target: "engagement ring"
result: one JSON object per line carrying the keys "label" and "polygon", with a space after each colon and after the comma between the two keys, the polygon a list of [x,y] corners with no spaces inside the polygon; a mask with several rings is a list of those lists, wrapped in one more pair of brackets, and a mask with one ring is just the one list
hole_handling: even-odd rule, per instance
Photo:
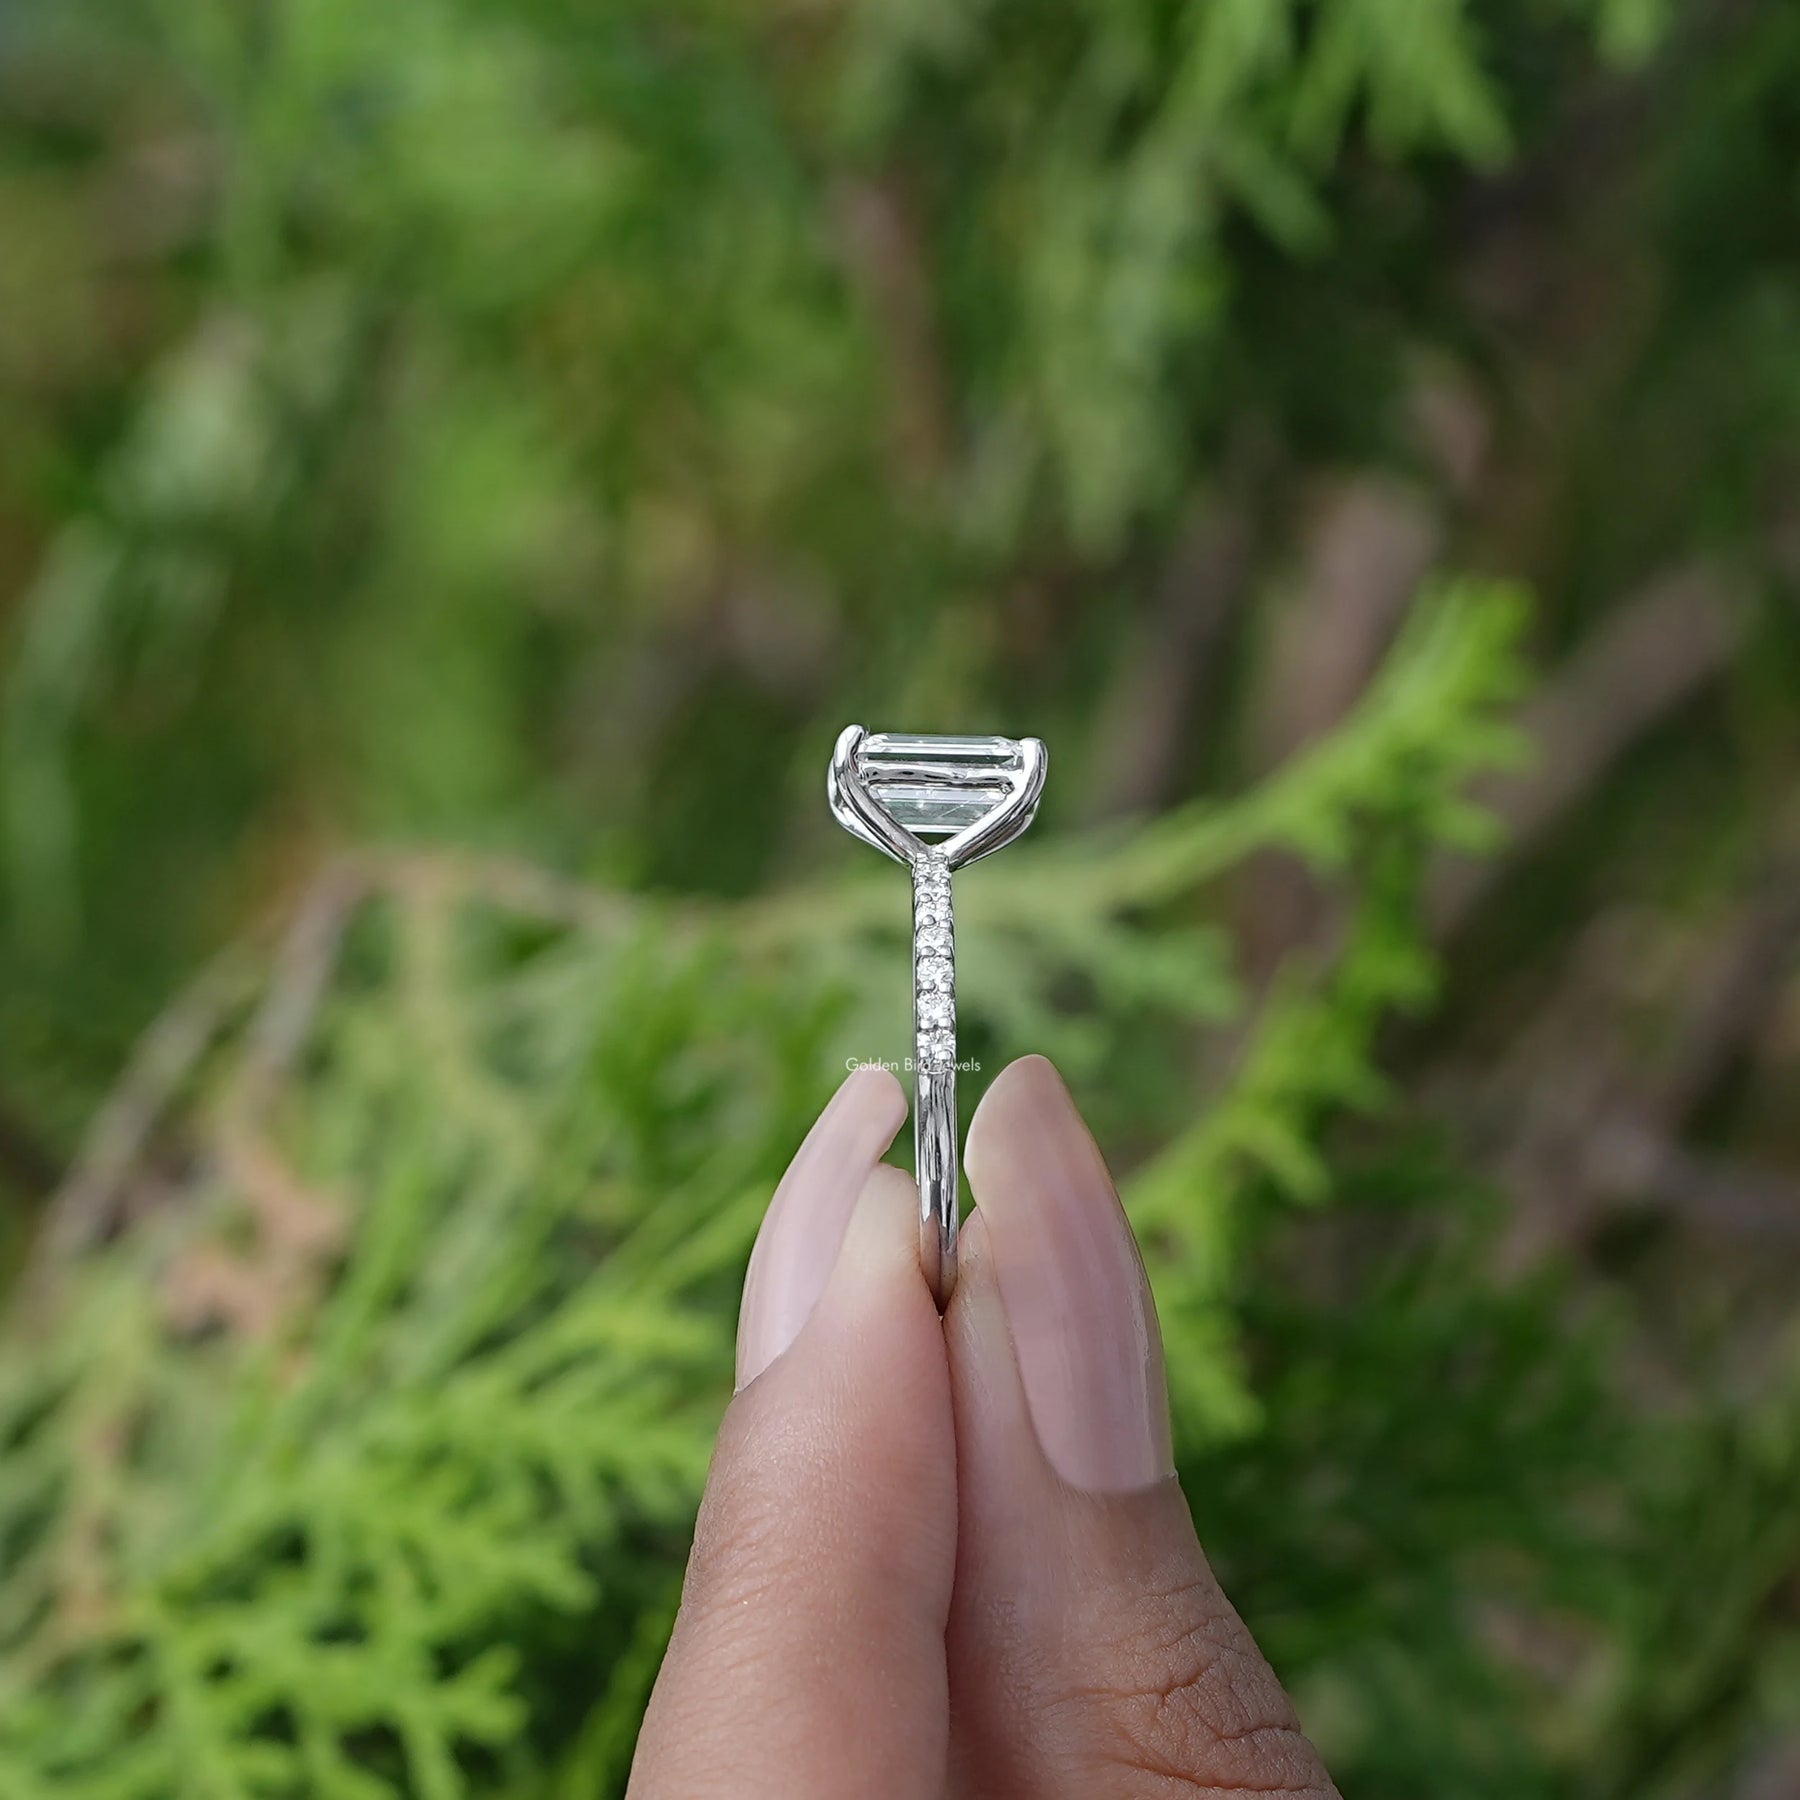
{"label": "engagement ring", "polygon": [[921,1206],[921,1265],[941,1308],[947,1303],[955,1281],[959,1169],[957,1130],[954,930],[951,873],[1014,840],[1031,823],[1041,795],[1047,766],[1046,750],[1038,739],[875,734],[852,724],[837,739],[828,778],[828,798],[833,814],[849,832],[911,868],[913,881],[914,1099],[915,1158]]}

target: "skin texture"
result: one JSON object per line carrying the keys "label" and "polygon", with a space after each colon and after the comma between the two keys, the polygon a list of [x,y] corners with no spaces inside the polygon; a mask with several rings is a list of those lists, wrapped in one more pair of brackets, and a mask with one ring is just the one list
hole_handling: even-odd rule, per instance
{"label": "skin texture", "polygon": [[1099,1153],[1051,1065],[1032,1057],[1001,1073],[970,1126],[967,1163],[978,1210],[966,1229],[958,1289],[941,1322],[917,1266],[916,1193],[910,1178],[877,1162],[906,1113],[899,1085],[879,1071],[854,1074],[826,1109],[772,1203],[745,1290],[738,1393],[722,1425],[677,1625],[638,1743],[629,1800],[1078,1800],[1273,1794],[1320,1800],[1336,1795],[1276,1679],[1209,1571],[1171,1465],[1159,1333],[1140,1258]]}

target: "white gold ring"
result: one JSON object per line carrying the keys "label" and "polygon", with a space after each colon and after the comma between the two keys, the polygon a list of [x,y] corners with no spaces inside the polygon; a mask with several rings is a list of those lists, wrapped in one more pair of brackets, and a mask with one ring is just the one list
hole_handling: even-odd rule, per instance
{"label": "white gold ring", "polygon": [[914,1104],[915,1164],[920,1189],[921,1265],[941,1308],[947,1303],[955,1282],[959,1176],[954,936],[951,873],[1015,840],[1031,822],[1043,790],[1047,753],[1039,739],[873,734],[852,724],[837,739],[826,786],[831,810],[844,829],[911,868],[913,880]]}

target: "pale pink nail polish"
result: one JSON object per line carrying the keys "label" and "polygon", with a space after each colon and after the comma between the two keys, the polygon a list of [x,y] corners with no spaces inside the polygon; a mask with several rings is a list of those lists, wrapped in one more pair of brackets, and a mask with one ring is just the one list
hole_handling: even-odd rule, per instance
{"label": "pale pink nail polish", "polygon": [[894,1075],[876,1067],[853,1071],[825,1107],[790,1164],[771,1201],[751,1256],[741,1303],[737,1344],[737,1388],[748,1385],[794,1341],[825,1288],[860,1192],[906,1117],[906,1098]]}
{"label": "pale pink nail polish", "polygon": [[1034,1427],[1050,1463],[1070,1485],[1090,1491],[1121,1491],[1149,1485],[1173,1471],[1160,1331],[1138,1248],[1101,1155],[1052,1064],[1032,1056],[1005,1069],[984,1098],[971,1127],[966,1161],[979,1212],[985,1220],[992,1259]]}

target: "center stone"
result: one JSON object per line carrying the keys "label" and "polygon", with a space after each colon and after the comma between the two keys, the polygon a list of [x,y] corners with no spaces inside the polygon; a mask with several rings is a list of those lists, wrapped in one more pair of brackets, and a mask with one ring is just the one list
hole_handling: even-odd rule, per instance
{"label": "center stone", "polygon": [[1023,767],[1023,753],[1017,741],[1002,737],[939,736],[886,733],[866,736],[858,753],[858,772],[869,792],[883,804],[895,822],[920,837],[948,837],[983,818],[1008,799],[1013,779]]}

